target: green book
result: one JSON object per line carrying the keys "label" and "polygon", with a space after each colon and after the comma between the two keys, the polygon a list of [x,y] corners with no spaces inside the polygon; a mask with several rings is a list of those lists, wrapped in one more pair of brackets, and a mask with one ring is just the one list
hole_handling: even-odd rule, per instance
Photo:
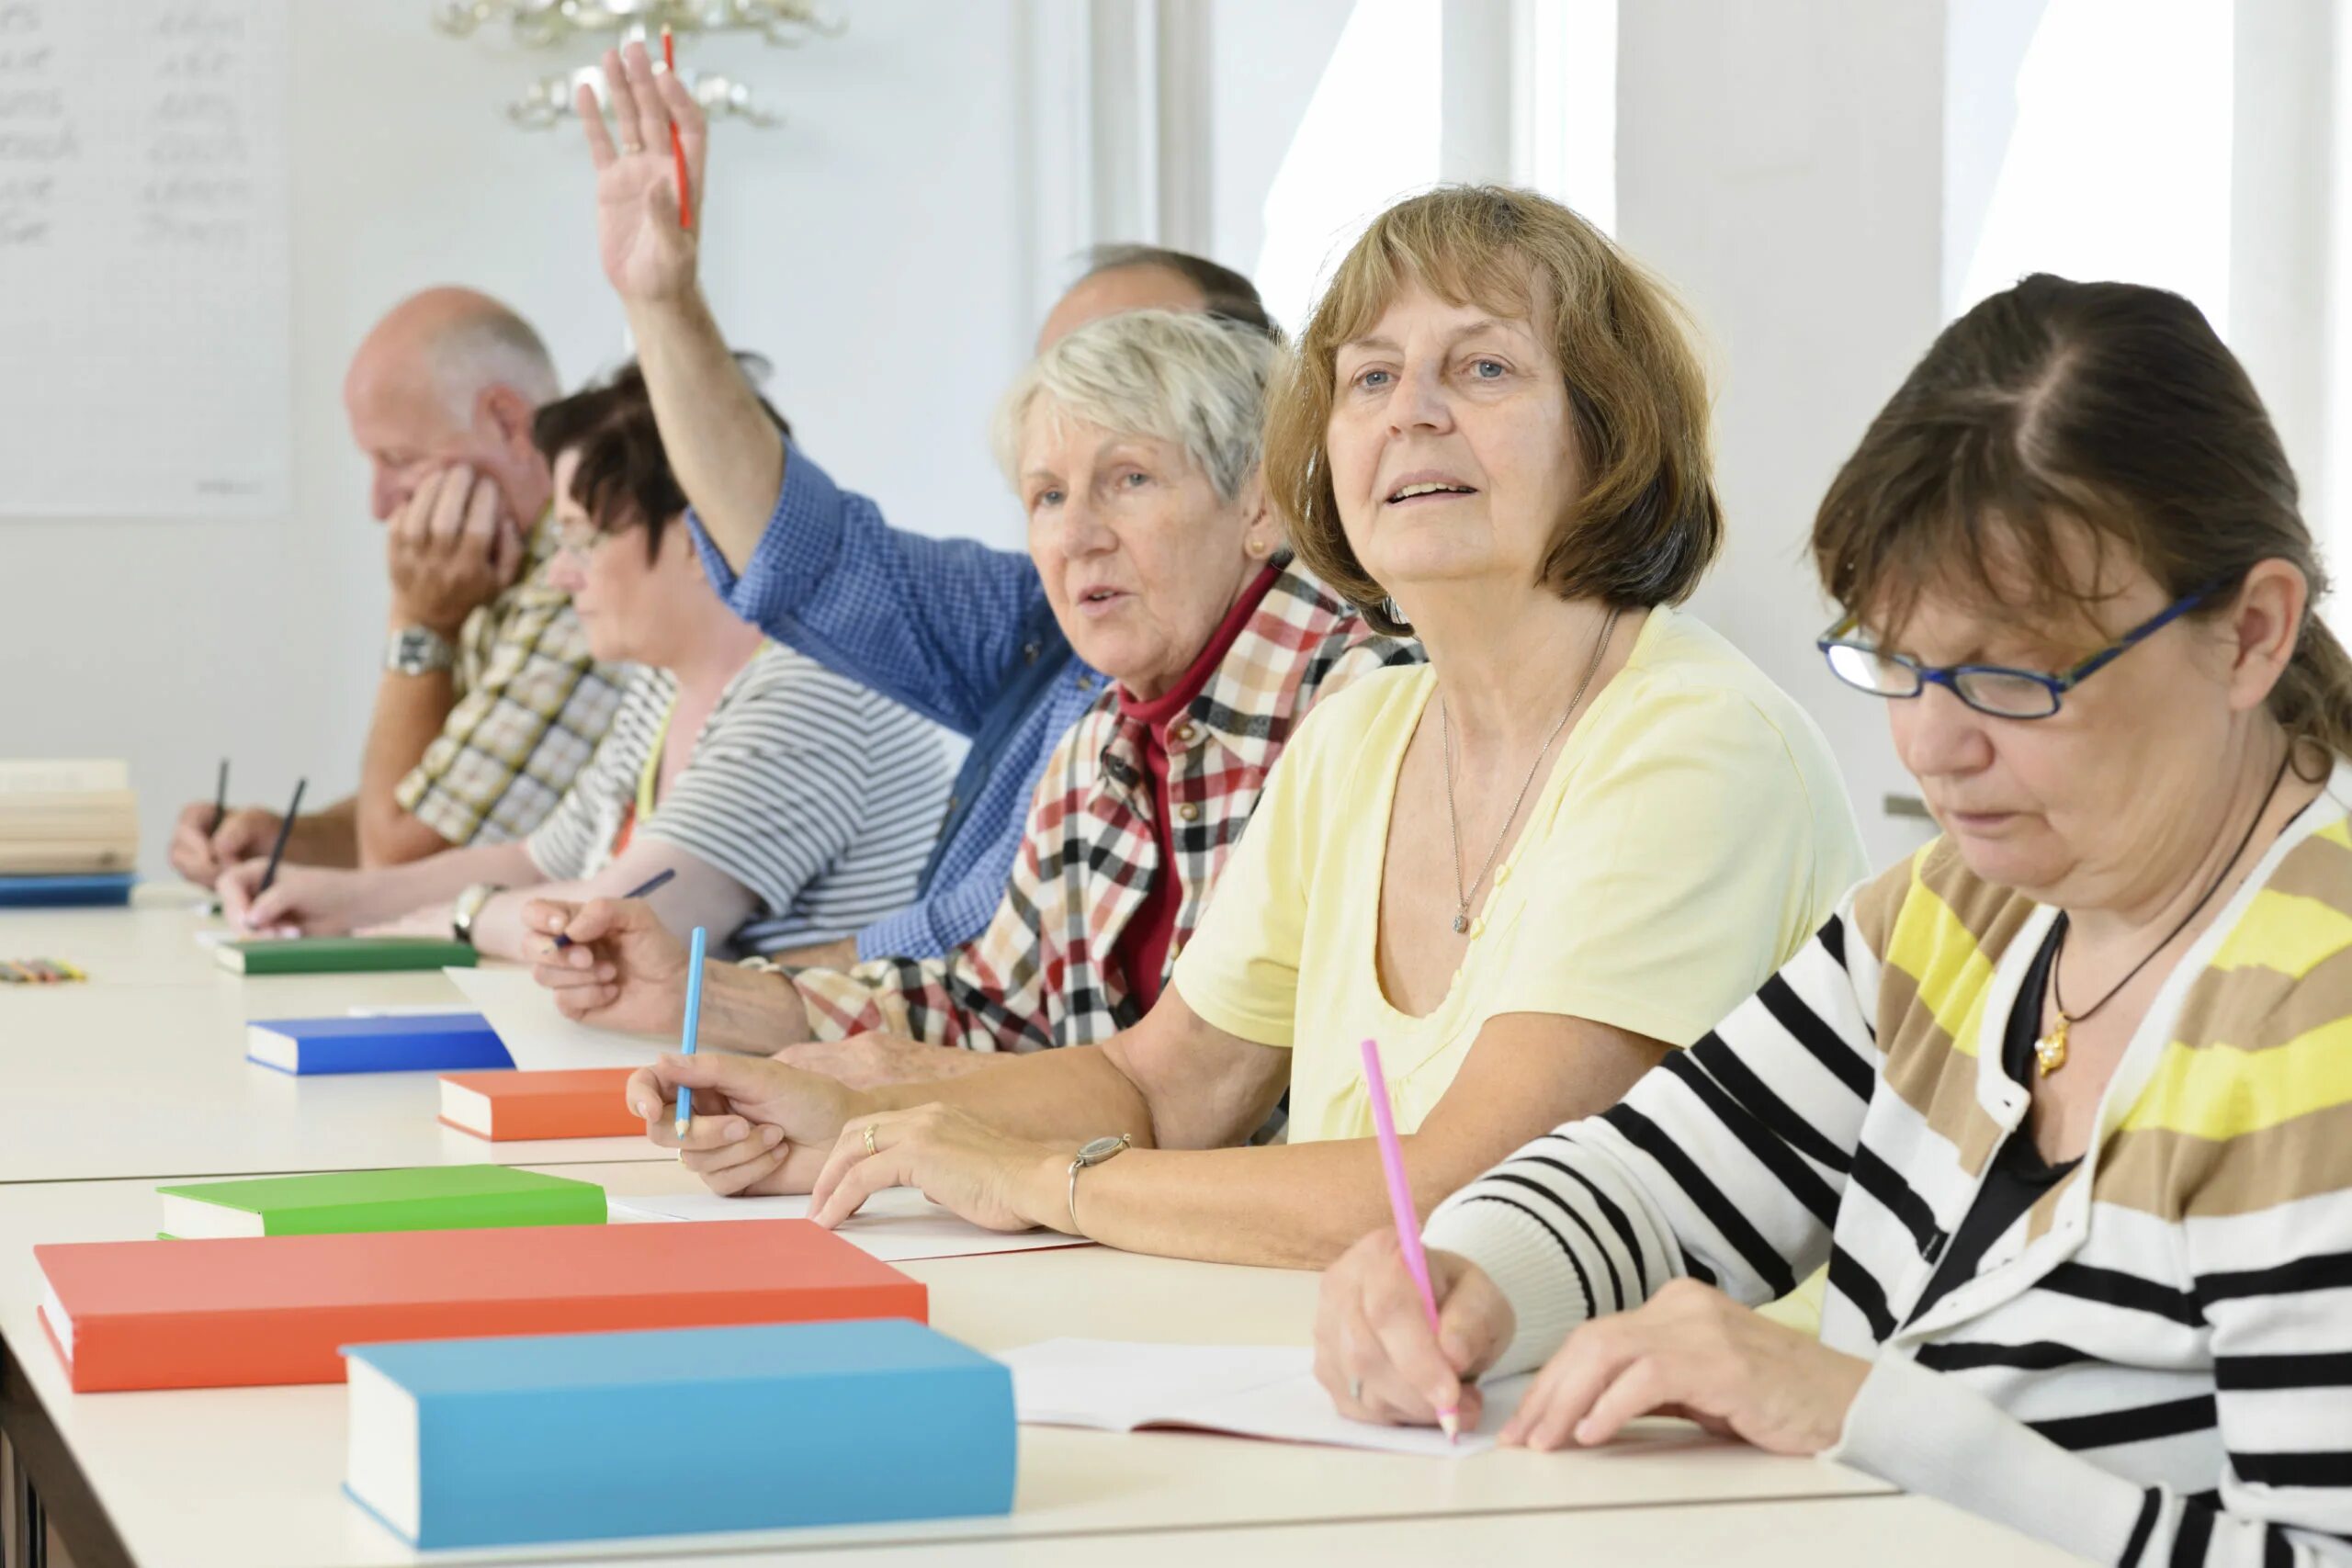
{"label": "green book", "polygon": [[164,1236],[180,1238],[302,1235],[605,1224],[605,1191],[594,1184],[493,1164],[315,1174],[163,1187]]}
{"label": "green book", "polygon": [[473,948],[452,939],[405,937],[298,937],[224,942],[213,950],[222,967],[245,975],[318,974],[427,970],[447,966],[472,967],[479,962]]}

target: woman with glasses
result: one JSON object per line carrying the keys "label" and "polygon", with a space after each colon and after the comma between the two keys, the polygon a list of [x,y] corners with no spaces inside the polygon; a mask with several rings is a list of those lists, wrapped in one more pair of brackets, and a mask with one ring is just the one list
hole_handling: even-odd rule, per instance
{"label": "woman with glasses", "polygon": [[[2042,276],[1986,300],[1946,330],[1866,434],[1821,506],[1813,543],[1823,582],[1849,614],[1821,645],[1841,679],[1888,702],[1895,744],[1945,830],[1940,840],[1851,896],[1807,949],[1699,1044],[1642,1080],[1618,1108],[1543,1136],[1439,1208],[1425,1232],[1442,1332],[1428,1326],[1392,1237],[1368,1236],[1327,1274],[1318,1329],[1318,1372],[1344,1410],[1366,1420],[1427,1422],[1479,1375],[1541,1369],[1503,1434],[1537,1450],[1606,1442],[1634,1416],[1674,1412],[1780,1452],[1826,1455],[2109,1563],[2290,1563],[2352,1555],[2352,661],[2311,610],[2325,584],[2278,439],[2245,373],[2191,305],[2168,292]],[[1748,1311],[1826,1261],[1827,1296],[1817,1342]]]}
{"label": "woman with glasses", "polygon": [[456,935],[495,957],[520,957],[525,931],[518,918],[526,895],[579,898],[620,895],[665,872],[671,876],[649,902],[673,931],[707,927],[721,951],[754,954],[839,939],[910,899],[945,800],[945,765],[931,728],[909,711],[773,642],[727,611],[701,570],[640,373],[632,364],[609,380],[538,410],[533,437],[553,467],[555,518],[563,544],[550,578],[570,595],[597,660],[637,665],[608,734],[543,825],[525,840],[450,850],[408,865],[358,870],[283,866],[269,889],[255,896],[263,863],[233,866],[220,882],[229,916],[254,929],[334,933],[395,921],[402,931]]}

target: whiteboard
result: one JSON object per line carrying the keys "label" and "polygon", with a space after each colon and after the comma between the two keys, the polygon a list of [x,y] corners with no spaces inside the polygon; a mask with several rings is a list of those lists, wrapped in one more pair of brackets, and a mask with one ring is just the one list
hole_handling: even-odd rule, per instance
{"label": "whiteboard", "polygon": [[286,0],[0,0],[0,516],[177,517],[274,513],[288,511],[291,393],[286,121]]}

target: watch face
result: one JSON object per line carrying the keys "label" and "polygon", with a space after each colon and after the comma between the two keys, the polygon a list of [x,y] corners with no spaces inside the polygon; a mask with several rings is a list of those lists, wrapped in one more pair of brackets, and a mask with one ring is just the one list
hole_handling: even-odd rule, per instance
{"label": "watch face", "polygon": [[1114,1135],[1096,1138],[1084,1145],[1079,1152],[1078,1157],[1082,1164],[1097,1163],[1124,1148],[1127,1141],[1125,1136]]}

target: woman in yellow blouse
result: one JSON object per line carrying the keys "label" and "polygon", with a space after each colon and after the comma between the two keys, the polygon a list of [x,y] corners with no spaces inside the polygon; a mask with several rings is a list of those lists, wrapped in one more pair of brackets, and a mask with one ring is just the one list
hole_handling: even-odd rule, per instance
{"label": "woman in yellow blouse", "polygon": [[[1414,1187],[1424,1208],[1563,1115],[1602,1110],[1668,1050],[1696,1039],[1797,949],[1864,869],[1854,820],[1823,739],[1797,707],[1722,638],[1672,607],[1693,591],[1719,547],[1721,525],[1707,466],[1705,388],[1671,304],[1645,275],[1573,212],[1523,192],[1463,187],[1409,199],[1374,222],[1320,302],[1270,423],[1264,474],[1303,561],[1385,626],[1419,635],[1430,666],[1377,672],[1317,709],[1295,734],[1168,989],[1143,1022],[1100,1045],[1049,1051],[956,1080],[861,1091],[757,1057],[668,1057],[631,1078],[630,1100],[650,1116],[683,1086],[699,1091],[683,1159],[720,1192],[814,1190],[820,1222],[837,1223],[878,1188],[912,1184],[982,1224],[1055,1227],[1126,1248],[1239,1262],[1319,1265],[1386,1212],[1366,1099],[1354,1067],[1361,1038],[1379,1041]],[[1288,1145],[1247,1146],[1289,1088]]]}

